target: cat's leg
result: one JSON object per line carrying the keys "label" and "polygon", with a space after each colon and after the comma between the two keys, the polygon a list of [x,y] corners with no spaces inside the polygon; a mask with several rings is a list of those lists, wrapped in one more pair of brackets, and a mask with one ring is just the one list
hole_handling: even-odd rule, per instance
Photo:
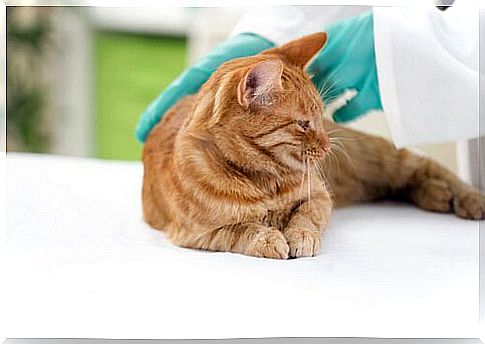
{"label": "cat's leg", "polygon": [[443,212],[448,212],[452,211],[462,218],[479,220],[485,218],[485,197],[480,192],[462,181],[453,173],[437,163],[430,159],[418,156],[408,152],[410,156],[406,158],[403,164],[403,168],[411,169],[412,172],[402,191],[402,195],[417,205],[425,209]]}
{"label": "cat's leg", "polygon": [[321,236],[329,221],[332,211],[332,202],[328,193],[320,193],[311,196],[310,200],[305,200],[292,214],[287,227],[282,231],[287,241],[290,249],[289,255],[291,257],[314,256],[319,252],[320,248]]}
{"label": "cat's leg", "polygon": [[369,135],[326,121],[326,128],[338,135],[337,142],[334,146],[334,159],[326,159],[323,164],[323,168],[333,192],[333,198],[337,207],[357,202],[372,200],[393,196],[409,201],[424,209],[443,212],[455,212],[458,216],[469,219],[483,219],[485,215],[485,198],[475,189],[462,181],[453,173],[431,159],[420,156],[406,149],[398,149],[391,143],[385,139]]}
{"label": "cat's leg", "polygon": [[225,226],[200,233],[189,231],[177,231],[177,235],[171,235],[172,241],[176,244],[183,247],[215,251],[239,253],[252,256],[279,259],[288,259],[289,248],[285,238],[278,229],[253,222]]}

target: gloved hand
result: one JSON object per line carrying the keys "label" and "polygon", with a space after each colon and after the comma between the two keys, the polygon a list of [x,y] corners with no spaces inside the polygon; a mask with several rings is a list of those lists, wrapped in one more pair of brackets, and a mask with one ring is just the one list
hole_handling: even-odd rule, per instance
{"label": "gloved hand", "polygon": [[142,114],[139,120],[136,130],[136,137],[142,143],[145,141],[151,130],[160,120],[163,114],[174,105],[178,100],[187,95],[196,93],[199,89],[210,77],[219,66],[228,60],[257,54],[262,51],[273,47],[273,43],[257,35],[248,33],[244,33],[232,37],[220,44],[206,56],[197,63],[185,71],[179,76],[150,104]]}
{"label": "gloved hand", "polygon": [[318,90],[322,90],[322,97],[324,101],[336,98],[348,89],[355,89],[358,93],[348,104],[335,112],[332,116],[336,122],[346,122],[354,119],[373,109],[382,110],[380,95],[379,91],[375,58],[372,10],[364,13],[330,25],[325,30],[328,36],[327,44],[310,65],[308,71],[313,77],[312,79]]}

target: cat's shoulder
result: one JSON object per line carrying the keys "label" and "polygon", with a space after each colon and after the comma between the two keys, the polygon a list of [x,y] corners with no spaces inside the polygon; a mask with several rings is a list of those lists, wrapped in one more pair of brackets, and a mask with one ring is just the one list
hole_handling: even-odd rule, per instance
{"label": "cat's shoulder", "polygon": [[146,141],[144,149],[145,154],[154,151],[152,150],[158,151],[164,147],[170,148],[173,144],[174,138],[186,120],[192,112],[196,96],[194,95],[189,95],[180,100],[172,107],[166,113],[151,131]]}

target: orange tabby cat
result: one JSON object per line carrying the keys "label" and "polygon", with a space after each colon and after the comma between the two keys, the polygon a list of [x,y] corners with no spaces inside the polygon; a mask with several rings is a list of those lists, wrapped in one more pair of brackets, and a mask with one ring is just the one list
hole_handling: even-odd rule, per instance
{"label": "orange tabby cat", "polygon": [[[418,156],[404,149],[397,149],[386,140],[341,127],[322,118],[324,106],[315,87],[304,70],[312,58],[325,45],[326,35],[318,32],[252,57],[233,60],[222,65],[196,95],[187,97],[178,102],[152,131],[144,148],[143,210],[146,221],[153,227],[164,230],[175,244],[186,247],[217,251],[229,251],[260,257],[285,259],[289,257],[312,256],[319,252],[322,233],[327,226],[333,208],[352,203],[389,197],[410,201],[423,208],[443,212],[454,211],[459,217],[482,220],[485,213],[485,203],[479,193],[432,160]],[[328,137],[337,133],[337,140]]]}

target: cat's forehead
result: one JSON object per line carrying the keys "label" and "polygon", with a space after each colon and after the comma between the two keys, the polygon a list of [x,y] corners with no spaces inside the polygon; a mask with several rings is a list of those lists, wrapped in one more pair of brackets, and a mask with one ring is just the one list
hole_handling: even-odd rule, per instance
{"label": "cat's forehead", "polygon": [[304,92],[298,92],[292,96],[287,98],[284,104],[281,108],[282,111],[292,117],[299,118],[311,118],[315,116],[319,116],[322,111],[322,106],[320,100],[308,95],[305,95]]}
{"label": "cat's forehead", "polygon": [[290,65],[285,64],[283,70],[282,76],[283,82],[289,85],[298,87],[304,87],[310,85],[311,81],[309,76],[303,69],[294,67]]}
{"label": "cat's forehead", "polygon": [[283,84],[290,88],[294,88],[302,91],[306,91],[312,94],[316,94],[318,93],[311,79],[309,74],[304,70],[300,68],[293,68],[286,66],[283,70],[282,78],[283,80]]}
{"label": "cat's forehead", "polygon": [[305,80],[296,80],[293,78],[287,83],[282,87],[286,88],[285,92],[284,92],[287,103],[291,106],[297,111],[304,113],[319,111],[323,108],[323,103],[316,88],[308,77],[306,77]]}

